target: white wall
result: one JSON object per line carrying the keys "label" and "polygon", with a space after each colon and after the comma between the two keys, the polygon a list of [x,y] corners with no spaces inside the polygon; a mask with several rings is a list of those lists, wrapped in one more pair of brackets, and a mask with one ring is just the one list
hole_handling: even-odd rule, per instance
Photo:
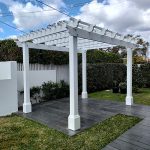
{"label": "white wall", "polygon": [[0,62],[0,116],[3,116],[8,115],[14,112],[17,112],[18,110],[18,106],[17,89],[17,63],[15,62]]}
{"label": "white wall", "polygon": [[[37,71],[31,71],[29,72],[30,84],[30,88],[32,88],[34,86],[41,86],[44,82],[53,81],[51,82],[56,82],[56,70],[39,70]],[[18,91],[22,91],[23,89],[23,71],[17,71],[17,87]]]}
{"label": "white wall", "polygon": [[[60,82],[58,81],[63,80],[69,84],[69,65],[58,65],[50,64],[46,65],[38,64],[30,64],[29,67],[31,71],[46,70],[56,70],[56,82]],[[18,63],[17,65],[17,69],[18,71],[22,71],[23,69],[23,65],[22,63]]]}

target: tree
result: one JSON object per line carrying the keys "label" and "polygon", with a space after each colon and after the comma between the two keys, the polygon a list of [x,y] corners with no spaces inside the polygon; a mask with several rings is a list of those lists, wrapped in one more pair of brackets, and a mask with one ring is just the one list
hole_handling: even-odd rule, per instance
{"label": "tree", "polygon": [[21,49],[17,47],[16,42],[15,44],[14,40],[1,40],[0,43],[0,61],[13,61],[22,62],[22,53]]}
{"label": "tree", "polygon": [[[142,46],[144,47],[142,48],[137,48],[133,50],[133,56],[144,56],[145,57],[148,50],[149,43],[147,42],[138,35],[139,36],[134,37],[137,38],[137,44],[141,45]],[[117,53],[121,55],[122,58],[125,58],[127,54],[126,49],[125,47],[120,46],[116,46],[114,47],[105,49],[107,50],[105,51],[111,52],[117,54]],[[132,37],[134,36],[129,34],[125,37]]]}
{"label": "tree", "polygon": [[149,43],[145,41],[143,40],[145,39],[139,38],[137,42],[137,44],[141,45],[144,47],[142,48],[138,48],[133,51],[133,55],[136,56],[146,56],[146,54],[148,50]]}
{"label": "tree", "polygon": [[101,49],[99,50],[91,50],[87,51],[87,63],[123,63],[123,61],[118,53],[108,52],[110,51],[105,51]]}
{"label": "tree", "polygon": [[[29,52],[29,57],[30,63],[48,64],[54,64],[59,65],[64,64],[68,64],[69,60],[69,56],[67,52],[61,52],[51,51],[39,50],[31,49]],[[14,40],[8,39],[6,40],[1,40],[0,43],[0,61],[17,61],[18,63],[22,63],[23,61],[22,49],[17,46]]]}

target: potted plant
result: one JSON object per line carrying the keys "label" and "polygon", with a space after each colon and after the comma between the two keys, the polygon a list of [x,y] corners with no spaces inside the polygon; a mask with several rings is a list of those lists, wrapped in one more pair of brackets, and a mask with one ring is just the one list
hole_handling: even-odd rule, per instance
{"label": "potted plant", "polygon": [[113,89],[112,87],[113,93],[119,93],[119,85],[117,81],[113,81]]}
{"label": "potted plant", "polygon": [[122,94],[126,94],[127,92],[127,86],[125,82],[121,82],[119,85],[121,95]]}

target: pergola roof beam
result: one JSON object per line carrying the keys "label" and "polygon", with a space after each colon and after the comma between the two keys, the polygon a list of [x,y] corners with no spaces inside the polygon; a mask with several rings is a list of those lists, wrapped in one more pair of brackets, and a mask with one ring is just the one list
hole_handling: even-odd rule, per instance
{"label": "pergola roof beam", "polygon": [[[36,44],[28,42],[26,42],[27,47],[30,48],[36,49],[47,50],[56,51],[69,52],[69,49],[65,47],[61,47],[53,46],[42,44]],[[18,47],[22,47],[22,43],[18,42],[17,43]]]}
{"label": "pergola roof beam", "polygon": [[124,46],[130,48],[136,48],[139,46],[137,45],[132,43],[117,39],[113,38],[103,35],[97,34],[99,33],[89,32],[85,30],[79,29],[80,28],[75,29],[69,26],[68,27],[70,35],[75,36],[82,38],[83,38],[96,41],[105,43],[109,44],[114,45]]}

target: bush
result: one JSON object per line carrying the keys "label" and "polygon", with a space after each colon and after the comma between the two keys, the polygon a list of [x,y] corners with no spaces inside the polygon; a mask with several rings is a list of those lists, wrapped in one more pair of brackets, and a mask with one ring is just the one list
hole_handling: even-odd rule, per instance
{"label": "bush", "polygon": [[133,59],[134,64],[142,64],[146,63],[146,60],[141,56],[134,56]]}
{"label": "bush", "polygon": [[[113,82],[114,80],[119,83],[122,82],[124,82],[126,79],[126,65],[122,64],[104,64],[100,63],[102,64],[88,64],[87,67],[87,79],[88,91],[89,93],[92,92],[108,89],[112,88],[113,86]],[[82,89],[82,66],[79,66],[79,93],[81,93]]]}
{"label": "bush", "polygon": [[[87,67],[87,89],[89,93],[103,90],[107,89],[111,89],[113,86],[114,81],[116,81],[118,83],[122,82],[126,82],[126,75],[127,69],[126,65],[117,63],[103,63],[99,64],[88,64]],[[138,65],[133,65],[133,92],[138,92],[138,88],[142,88],[144,85],[145,82],[146,87],[150,87],[150,64],[141,65],[141,67],[138,67]],[[79,95],[82,91],[82,67],[80,64],[79,69]]]}
{"label": "bush", "polygon": [[144,83],[145,87],[148,87],[149,89],[150,85],[150,63],[145,64],[141,65],[141,71],[144,79]]}
{"label": "bush", "polygon": [[103,50],[88,50],[87,53],[87,63],[93,63],[91,64],[98,63],[123,63],[123,61],[120,55],[118,54],[117,54],[110,52],[106,52]]}
{"label": "bush", "polygon": [[69,85],[63,81],[59,82],[61,83],[55,83],[51,82],[45,83],[41,86],[41,89],[43,93],[43,99],[46,100],[51,100],[58,99],[66,97],[70,96],[69,95]]}
{"label": "bush", "polygon": [[30,97],[34,99],[34,101],[35,99],[37,103],[38,99],[40,99],[40,97],[41,87],[37,86],[36,87],[32,87],[30,90]]}
{"label": "bush", "polygon": [[133,88],[132,89],[133,93],[139,93],[139,89],[137,85],[133,85]]}
{"label": "bush", "polygon": [[40,93],[41,88],[37,86],[36,87],[32,87],[30,90],[30,96],[33,97],[37,94],[41,94]]}
{"label": "bush", "polygon": [[126,89],[127,87],[127,86],[126,82],[122,82],[119,84],[119,88],[122,89]]}
{"label": "bush", "polygon": [[144,79],[142,74],[141,67],[138,67],[138,65],[133,65],[133,86],[137,87],[138,88],[142,88],[144,85]]}

